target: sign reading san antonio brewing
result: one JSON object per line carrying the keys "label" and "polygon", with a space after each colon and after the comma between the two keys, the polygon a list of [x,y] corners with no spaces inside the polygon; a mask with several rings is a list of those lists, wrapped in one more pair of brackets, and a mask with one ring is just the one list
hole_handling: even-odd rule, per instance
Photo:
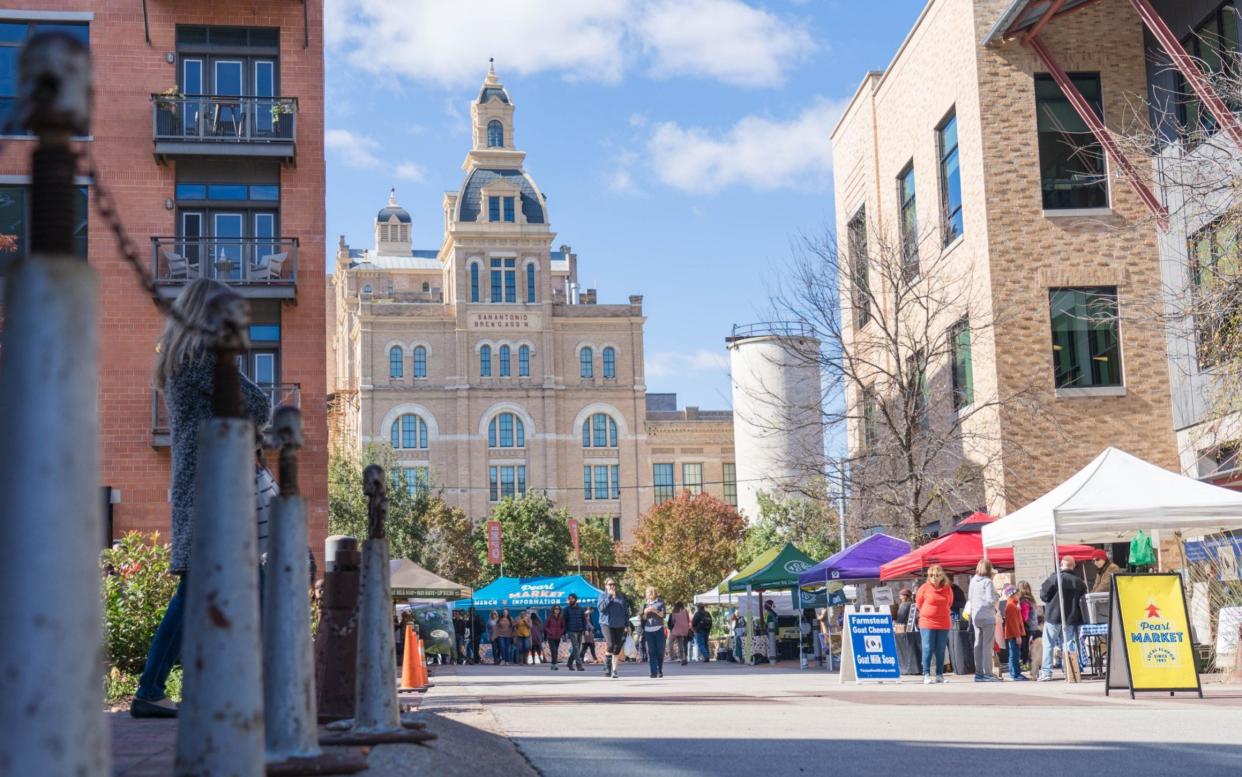
{"label": "sign reading san antonio brewing", "polygon": [[540,316],[536,313],[515,311],[509,312],[501,311],[473,312],[468,314],[467,326],[473,329],[533,330],[540,329]]}
{"label": "sign reading san antonio brewing", "polygon": [[1109,628],[1106,694],[1113,689],[1128,689],[1132,698],[1136,691],[1193,691],[1202,696],[1189,629],[1186,604],[1181,577],[1176,574],[1116,574],[1113,578]]}

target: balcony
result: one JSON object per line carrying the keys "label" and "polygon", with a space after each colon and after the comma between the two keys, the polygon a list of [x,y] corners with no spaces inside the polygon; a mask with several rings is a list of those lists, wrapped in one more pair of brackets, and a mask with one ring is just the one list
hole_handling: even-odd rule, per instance
{"label": "balcony", "polygon": [[161,158],[216,156],[263,158],[292,162],[295,157],[297,98],[285,97],[239,97],[229,96],[152,94],[153,136],[156,156]]}
{"label": "balcony", "polygon": [[233,286],[244,298],[295,299],[298,238],[196,238],[152,237],[152,276],[161,297],[174,299],[186,283],[200,277],[208,277]]}
{"label": "balcony", "polygon": [[[163,448],[172,446],[168,412],[163,400],[162,391],[152,390],[152,448]],[[282,405],[290,405],[300,408],[300,383],[260,387],[268,396],[272,411]],[[265,431],[272,421],[269,415]]]}

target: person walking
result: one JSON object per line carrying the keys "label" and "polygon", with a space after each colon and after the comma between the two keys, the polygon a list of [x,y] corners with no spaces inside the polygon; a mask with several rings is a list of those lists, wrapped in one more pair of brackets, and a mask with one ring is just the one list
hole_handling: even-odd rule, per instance
{"label": "person walking", "polygon": [[604,667],[605,674],[616,680],[619,676],[618,671],[621,662],[628,621],[628,605],[623,595],[618,590],[616,581],[609,577],[605,582],[605,590],[598,602],[600,624],[603,629],[606,644],[605,648]]}
{"label": "person walking", "polygon": [[700,662],[706,662],[710,660],[708,640],[713,623],[711,615],[707,612],[705,604],[698,604],[691,622]]}
{"label": "person walking", "polygon": [[542,663],[542,651],[545,640],[544,631],[544,623],[536,611],[530,611],[531,635],[531,644],[530,649],[532,661],[530,662],[536,664]]}
{"label": "person walking", "polygon": [[679,660],[682,666],[687,665],[689,656],[689,637],[691,633],[691,618],[682,601],[674,604],[673,610],[669,617],[670,633],[673,648],[674,658]]}
{"label": "person walking", "polygon": [[454,633],[455,663],[462,664],[466,662],[467,628],[467,624],[463,613],[455,611],[452,614],[452,622]]}
{"label": "person walking", "polygon": [[1018,585],[1020,606],[1025,628],[1025,634],[1021,640],[1021,656],[1023,664],[1030,667],[1032,663],[1031,648],[1032,641],[1040,635],[1040,625],[1039,606],[1028,581],[1020,581]]}
{"label": "person walking", "polygon": [[[171,501],[171,544],[170,573],[180,578],[152,640],[129,714],[136,718],[176,718],[178,706],[166,697],[166,685],[170,671],[180,658],[183,628],[185,587],[194,525],[199,426],[211,417],[217,356],[205,344],[214,322],[214,312],[240,299],[231,288],[214,280],[199,278],[187,284],[172,305],[178,316],[169,316],[158,342],[154,378],[155,388],[162,391],[168,412],[172,462]],[[243,375],[239,375],[245,410],[258,432],[265,426],[270,415],[270,403],[265,392]]]}
{"label": "person walking", "polygon": [[1010,679],[1016,681],[1025,681],[1029,679],[1021,673],[1020,641],[1026,635],[1025,620],[1022,614],[1022,608],[1017,587],[1011,584],[1005,586],[1003,593],[1005,600],[1005,607],[1003,621],[1003,633],[1006,643]]}
{"label": "person walking", "polygon": [[520,665],[530,664],[533,660],[531,656],[531,621],[528,612],[522,611],[514,625],[514,636],[516,652],[515,662]]}
{"label": "person walking", "polygon": [[497,663],[503,662],[511,665],[515,660],[513,644],[515,629],[515,624],[508,609],[503,609],[497,621],[495,632],[499,641],[500,657]]}
{"label": "person walking", "polygon": [[598,663],[599,659],[596,653],[595,644],[596,646],[595,629],[592,619],[593,608],[587,606],[584,610],[584,616],[585,624],[582,639],[582,651],[579,656],[579,668],[581,671],[586,652],[590,652],[592,663]]}
{"label": "person walking", "polygon": [[[561,640],[566,630],[566,621],[564,613],[559,605],[554,605],[544,626],[544,634],[550,651],[551,665],[551,670],[558,671],[559,652]],[[567,664],[571,670],[573,665],[572,660]]]}
{"label": "person walking", "polygon": [[994,644],[996,636],[997,610],[998,597],[992,578],[994,574],[992,563],[984,558],[977,563],[975,574],[970,580],[967,604],[974,633],[974,646],[973,655],[975,666],[975,682],[993,682],[1000,679],[993,674],[994,662]]}
{"label": "person walking", "polygon": [[563,614],[565,634],[569,641],[570,649],[566,664],[567,669],[583,671],[582,654],[583,635],[589,625],[586,614],[579,605],[576,594],[569,594],[567,598],[567,605]]}
{"label": "person walking", "polygon": [[[1041,586],[1040,599],[1045,603],[1045,620],[1043,632],[1043,652],[1038,681],[1051,681],[1055,650],[1064,643],[1063,665],[1068,678],[1076,675],[1070,662],[1077,659],[1077,629],[1083,622],[1081,601],[1086,592],[1085,582],[1075,573],[1076,561],[1071,555],[1061,558],[1060,570],[1047,578]],[[1061,612],[1064,601],[1065,613]],[[1061,583],[1058,592],[1058,579]]]}
{"label": "person walking", "polygon": [[651,678],[661,677],[666,644],[665,623],[666,610],[664,601],[653,586],[646,587],[641,623],[643,636]]}
{"label": "person walking", "polygon": [[944,658],[948,643],[949,631],[952,623],[953,590],[940,564],[933,564],[928,568],[927,581],[920,586],[916,595],[916,605],[918,613],[918,624],[921,634],[923,681],[925,685],[934,683],[931,670],[935,669],[935,683],[944,683]]}

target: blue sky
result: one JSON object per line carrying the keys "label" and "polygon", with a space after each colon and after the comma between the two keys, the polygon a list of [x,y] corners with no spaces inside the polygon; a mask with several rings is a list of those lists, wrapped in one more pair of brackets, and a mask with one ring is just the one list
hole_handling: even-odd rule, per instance
{"label": "blue sky", "polygon": [[437,248],[442,238],[441,195],[461,186],[461,163],[470,144],[469,110],[491,57],[516,106],[516,144],[527,153],[527,168],[546,195],[556,244],[569,243],[578,254],[580,282],[599,289],[601,303],[624,302],[629,294],[644,294],[648,390],[678,392],[682,404],[716,409],[730,406],[724,340],[733,324],[761,319],[775,273],[788,254],[791,237],[829,227],[833,214],[829,131],[866,71],[885,67],[924,4],[924,0],[811,0],[761,3],[750,0],[404,0],[328,0],[326,109],[329,247],[343,233],[354,248],[370,246],[373,217],[393,185],[414,221],[415,248]]}

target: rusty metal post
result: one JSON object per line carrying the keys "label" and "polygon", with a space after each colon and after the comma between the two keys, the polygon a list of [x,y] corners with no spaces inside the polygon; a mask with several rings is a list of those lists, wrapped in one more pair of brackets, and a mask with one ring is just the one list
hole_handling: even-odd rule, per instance
{"label": "rusty metal post", "polygon": [[361,557],[356,538],[333,534],[325,541],[325,570],[320,601],[320,621],[315,643],[316,682],[318,695],[318,712],[321,723],[352,718],[356,683],[357,630],[356,625]]}
{"label": "rusty metal post", "polygon": [[98,299],[96,274],[84,259],[73,255],[74,174],[76,159],[69,138],[89,133],[91,74],[89,57],[83,45],[66,35],[51,33],[34,36],[21,54],[18,116],[39,140],[32,159],[31,255],[12,264],[7,276],[0,384],[0,544],[21,556],[0,569],[0,732],[0,773],[18,775],[75,775],[101,777],[110,774],[108,735],[103,710],[104,655],[97,542],[103,519],[98,497]]}
{"label": "rusty metal post", "polygon": [[254,488],[255,429],[244,413],[235,356],[246,348],[248,319],[243,300],[234,294],[221,294],[212,301],[209,345],[215,356],[216,366],[212,400],[213,417],[203,422],[199,430],[194,527],[188,576],[182,656],[184,670],[183,698],[178,717],[175,768],[176,777],[213,777],[217,775],[262,775],[265,769],[263,691],[261,665],[257,541]]}

